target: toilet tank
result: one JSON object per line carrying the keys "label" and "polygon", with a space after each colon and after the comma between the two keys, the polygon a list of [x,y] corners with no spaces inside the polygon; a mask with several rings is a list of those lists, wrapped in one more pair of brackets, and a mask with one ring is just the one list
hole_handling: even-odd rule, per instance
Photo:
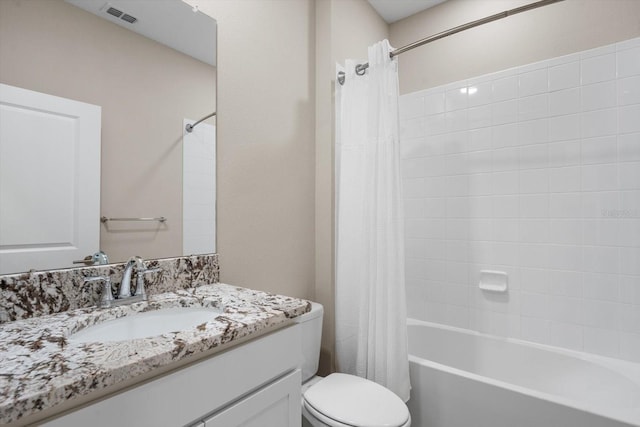
{"label": "toilet tank", "polygon": [[302,343],[301,356],[302,383],[313,377],[317,373],[320,353],[323,315],[323,305],[311,301],[311,311],[293,319],[296,323],[300,324],[301,328]]}

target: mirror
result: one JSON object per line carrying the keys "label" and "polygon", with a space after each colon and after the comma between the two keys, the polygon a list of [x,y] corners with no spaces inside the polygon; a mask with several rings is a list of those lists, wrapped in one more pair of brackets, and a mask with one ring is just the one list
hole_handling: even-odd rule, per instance
{"label": "mirror", "polygon": [[[110,262],[122,262],[134,254],[146,259],[215,252],[215,116],[200,123],[189,134],[184,127],[186,123],[193,123],[216,111],[216,21],[181,0],[13,0],[0,2],[0,83],[95,105],[101,106],[100,193],[100,216],[108,218],[106,222],[95,219],[99,232],[99,250],[106,252]],[[33,261],[26,269],[49,269],[53,267]],[[15,188],[9,190],[20,191],[21,179],[11,179]],[[0,187],[6,195],[8,183],[6,178]],[[35,203],[39,209],[47,209],[46,204]],[[25,163],[24,174],[33,173]],[[4,248],[0,244],[0,267]],[[63,262],[57,269],[72,266]],[[0,274],[18,272],[0,270]],[[38,152],[31,152],[28,156],[38,156]],[[163,216],[167,221],[153,220]]]}

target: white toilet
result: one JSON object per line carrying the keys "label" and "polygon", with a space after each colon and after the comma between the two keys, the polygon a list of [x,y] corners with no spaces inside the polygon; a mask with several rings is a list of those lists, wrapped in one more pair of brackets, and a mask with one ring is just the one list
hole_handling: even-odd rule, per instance
{"label": "white toilet", "polygon": [[320,351],[323,310],[322,304],[312,303],[312,311],[294,319],[301,325],[302,343],[302,402],[303,426],[324,427],[410,427],[411,420],[407,405],[395,394],[377,383],[352,375],[334,373],[324,378],[316,376]]}

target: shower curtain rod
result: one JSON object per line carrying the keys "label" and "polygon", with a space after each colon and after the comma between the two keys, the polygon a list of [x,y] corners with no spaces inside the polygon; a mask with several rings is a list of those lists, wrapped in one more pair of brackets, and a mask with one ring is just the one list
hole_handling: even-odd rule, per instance
{"label": "shower curtain rod", "polygon": [[[415,48],[472,28],[513,15],[551,4],[559,2],[564,0],[541,0],[523,6],[508,10],[455,27],[409,44],[394,50],[390,52],[390,59],[402,53],[406,52]],[[362,76],[370,65],[368,63],[356,65],[355,70],[356,74]],[[341,70],[338,74],[338,82],[343,86],[345,79],[345,73]]]}
{"label": "shower curtain rod", "polygon": [[190,133],[191,132],[192,132],[194,127],[203,121],[211,117],[216,116],[216,112],[214,112],[204,117],[193,124],[187,124],[185,127],[186,131]]}

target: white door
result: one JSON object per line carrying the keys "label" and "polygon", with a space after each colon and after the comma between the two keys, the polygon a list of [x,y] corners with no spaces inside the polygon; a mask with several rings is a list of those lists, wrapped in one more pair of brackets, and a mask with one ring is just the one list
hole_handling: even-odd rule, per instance
{"label": "white door", "polygon": [[0,274],[71,266],[73,262],[97,251],[99,246],[101,107],[16,87],[0,84]]}

